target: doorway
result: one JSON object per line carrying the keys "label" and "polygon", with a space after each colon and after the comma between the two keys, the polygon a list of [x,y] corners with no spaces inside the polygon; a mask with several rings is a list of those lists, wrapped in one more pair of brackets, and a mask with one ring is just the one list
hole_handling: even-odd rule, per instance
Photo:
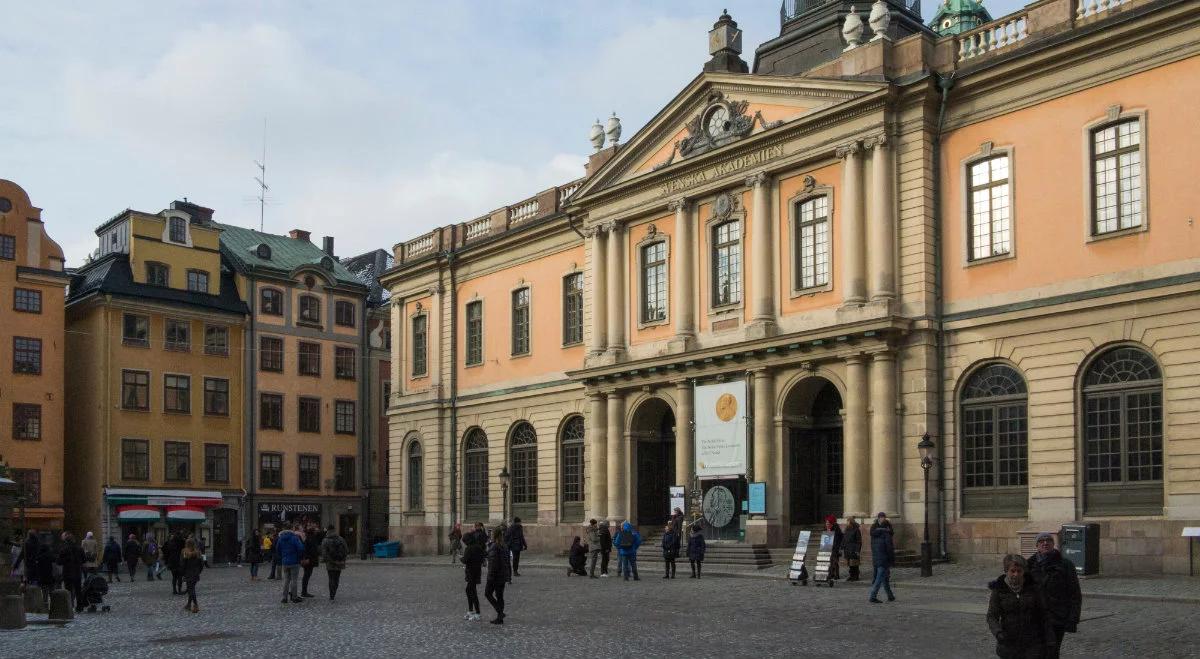
{"label": "doorway", "polygon": [[843,463],[842,400],[837,388],[825,378],[816,377],[800,382],[786,400],[784,411],[788,426],[789,456],[788,462],[790,522],[794,526],[806,526],[820,524],[825,516],[831,514],[841,519],[843,512]]}
{"label": "doorway", "polygon": [[212,510],[213,522],[212,554],[211,561],[217,563],[237,563],[240,554],[237,533],[237,521],[238,513],[236,509],[219,508]]}
{"label": "doorway", "polygon": [[664,525],[670,516],[669,501],[670,487],[675,484],[675,417],[669,405],[661,399],[651,397],[638,407],[633,419],[631,432],[636,468],[636,520],[643,533]]}
{"label": "doorway", "polygon": [[344,539],[349,549],[351,554],[357,553],[358,543],[358,514],[344,513],[339,515],[338,531],[340,536]]}

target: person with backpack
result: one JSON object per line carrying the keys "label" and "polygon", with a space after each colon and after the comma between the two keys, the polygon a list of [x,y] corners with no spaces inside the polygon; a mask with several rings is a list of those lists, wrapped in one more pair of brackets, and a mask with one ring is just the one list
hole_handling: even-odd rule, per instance
{"label": "person with backpack", "polygon": [[126,564],[131,582],[135,580],[137,566],[142,554],[142,547],[132,532],[128,537],[123,548],[123,554]]}
{"label": "person with backpack", "polygon": [[145,541],[142,546],[142,560],[147,569],[147,581],[152,581],[157,576],[158,580],[162,580],[159,570],[160,549],[152,534],[147,532]]}
{"label": "person with backpack", "polygon": [[701,579],[702,564],[705,556],[706,548],[706,542],[703,532],[703,525],[699,523],[694,523],[688,539],[687,551],[692,574],[690,578]]}
{"label": "person with backpack", "polygon": [[122,552],[120,544],[116,541],[114,537],[109,536],[103,550],[103,556],[102,561],[105,566],[109,584],[114,580],[120,583],[119,572],[119,567],[122,561]]}
{"label": "person with backpack", "polygon": [[262,561],[263,551],[263,545],[267,541],[261,534],[259,530],[254,529],[252,535],[245,543],[244,554],[246,560],[250,566],[250,581],[254,582],[259,580],[258,576],[259,565]]}
{"label": "person with backpack", "polygon": [[483,538],[471,531],[464,538],[465,546],[461,560],[464,566],[466,583],[466,592],[468,603],[468,611],[464,619],[470,621],[476,621],[481,619],[480,604],[477,587],[481,583],[482,567],[486,557],[485,544]]}
{"label": "person with backpack", "polygon": [[637,570],[637,551],[641,543],[641,536],[626,519],[614,539],[614,543],[618,549],[619,565],[617,569],[627,582],[631,573],[635,581],[640,581]]}
{"label": "person with backpack", "polygon": [[347,543],[336,531],[334,525],[329,525],[324,538],[321,543],[321,555],[327,570],[329,596],[330,602],[335,599],[339,584],[341,573],[345,568],[349,550]]}
{"label": "person with backpack", "polygon": [[204,568],[204,562],[202,556],[197,547],[195,539],[189,538],[180,553],[180,565],[183,581],[186,585],[187,601],[183,610],[189,610],[193,613],[198,613],[199,609],[196,594],[196,585]]}
{"label": "person with backpack", "polygon": [[521,552],[528,549],[523,532],[523,528],[519,517],[514,517],[512,525],[507,530],[505,537],[506,543],[512,555],[512,576],[519,576],[519,564]]}
{"label": "person with backpack", "polygon": [[503,624],[505,617],[504,589],[506,584],[510,581],[511,573],[510,553],[504,538],[505,534],[503,529],[497,528],[493,533],[492,544],[489,548],[487,557],[488,567],[488,574],[485,589],[485,597],[493,607],[496,612],[496,618],[492,620],[491,624]]}
{"label": "person with backpack", "polygon": [[663,554],[665,573],[663,579],[671,579],[675,578],[676,568],[676,560],[680,553],[681,543],[680,538],[674,527],[673,522],[668,522],[665,528],[661,541],[661,546]]}
{"label": "person with backpack", "polygon": [[609,577],[608,570],[613,543],[611,530],[609,522],[605,521],[600,527],[599,532],[599,543],[601,554],[601,572],[600,577],[605,578]]}

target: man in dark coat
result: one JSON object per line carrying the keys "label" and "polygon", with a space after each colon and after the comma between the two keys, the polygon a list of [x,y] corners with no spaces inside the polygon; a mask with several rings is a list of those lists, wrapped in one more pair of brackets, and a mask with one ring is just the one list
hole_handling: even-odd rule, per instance
{"label": "man in dark coat", "polygon": [[878,592],[881,587],[885,590],[889,602],[894,601],[895,597],[890,586],[890,569],[894,565],[895,553],[892,527],[884,512],[879,512],[870,532],[874,573],[874,578],[869,597],[869,601],[873,603],[882,603],[877,597]]}
{"label": "man in dark coat", "polygon": [[321,545],[325,535],[315,526],[310,526],[305,535],[304,542],[304,553],[301,565],[303,570],[301,597],[316,597],[309,593],[308,587],[313,572],[320,562]]}
{"label": "man in dark coat", "polygon": [[613,544],[610,526],[609,522],[604,522],[600,525],[599,534],[599,539],[601,554],[601,577],[608,577],[608,567]]}
{"label": "man in dark coat", "polygon": [[505,536],[505,540],[511,553],[512,576],[519,576],[519,564],[521,551],[528,549],[523,532],[523,528],[519,517],[514,517],[512,525],[507,530]]}
{"label": "man in dark coat", "polygon": [[137,566],[142,553],[142,548],[141,543],[137,540],[135,535],[131,533],[124,545],[123,550],[123,554],[128,570],[131,583],[135,578]]}
{"label": "man in dark coat", "polygon": [[176,531],[163,546],[163,555],[172,576],[172,594],[186,594],[185,590],[181,556],[184,545],[184,540],[180,531]]}
{"label": "man in dark coat", "polygon": [[39,551],[39,542],[36,531],[30,529],[22,547],[22,552],[17,565],[12,566],[15,569],[24,566],[24,577],[27,583],[37,582],[37,563]]}
{"label": "man in dark coat", "polygon": [[81,612],[85,606],[81,588],[82,566],[84,558],[82,550],[70,532],[63,532],[62,537],[63,545],[59,551],[58,562],[62,567],[62,571],[64,586],[71,593],[76,612]]}
{"label": "man in dark coat", "polygon": [[990,630],[997,639],[996,654],[1005,659],[1041,659],[1053,650],[1056,655],[1054,634],[1043,598],[1033,577],[1026,572],[1026,562],[1020,555],[1007,555],[1004,561],[1005,575],[989,584],[991,592],[987,616],[987,622]]}
{"label": "man in dark coat", "polygon": [[1036,539],[1037,552],[1028,561],[1030,574],[1040,589],[1046,604],[1047,610],[1055,637],[1054,649],[1047,652],[1047,659],[1058,659],[1064,633],[1077,631],[1081,608],[1081,593],[1076,568],[1070,560],[1065,558],[1055,546],[1054,536],[1049,533],[1040,533]]}

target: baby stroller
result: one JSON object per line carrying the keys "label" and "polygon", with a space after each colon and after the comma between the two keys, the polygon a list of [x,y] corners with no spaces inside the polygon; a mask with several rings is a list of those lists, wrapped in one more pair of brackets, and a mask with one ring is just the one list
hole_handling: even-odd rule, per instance
{"label": "baby stroller", "polygon": [[103,604],[103,598],[109,592],[108,584],[105,578],[97,574],[87,578],[84,584],[82,591],[84,602],[88,607],[88,611],[93,613],[97,611],[97,606],[100,606],[100,611],[106,613],[110,611],[110,607]]}

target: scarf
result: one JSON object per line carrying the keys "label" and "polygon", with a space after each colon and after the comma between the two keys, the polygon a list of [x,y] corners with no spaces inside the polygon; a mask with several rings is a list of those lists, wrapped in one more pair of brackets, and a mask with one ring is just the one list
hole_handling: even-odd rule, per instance
{"label": "scarf", "polygon": [[1013,576],[1007,575],[1005,577],[1005,582],[1015,593],[1020,594],[1024,581],[1023,577],[1014,580]]}

